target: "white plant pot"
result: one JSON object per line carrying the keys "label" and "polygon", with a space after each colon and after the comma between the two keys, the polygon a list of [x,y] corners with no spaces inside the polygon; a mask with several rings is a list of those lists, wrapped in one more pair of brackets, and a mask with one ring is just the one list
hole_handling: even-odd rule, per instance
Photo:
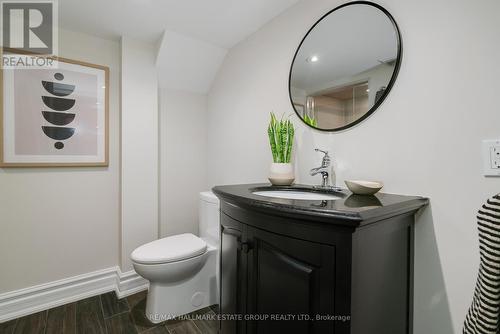
{"label": "white plant pot", "polygon": [[290,163],[272,163],[270,167],[269,181],[274,185],[280,185],[282,186],[291,185],[295,179],[293,165]]}

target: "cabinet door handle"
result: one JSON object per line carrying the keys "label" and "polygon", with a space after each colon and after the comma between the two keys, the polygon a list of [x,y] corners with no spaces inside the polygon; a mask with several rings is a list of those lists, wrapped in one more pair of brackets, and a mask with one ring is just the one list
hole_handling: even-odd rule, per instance
{"label": "cabinet door handle", "polygon": [[245,253],[248,253],[252,248],[250,243],[248,242],[240,242],[238,246],[238,249]]}

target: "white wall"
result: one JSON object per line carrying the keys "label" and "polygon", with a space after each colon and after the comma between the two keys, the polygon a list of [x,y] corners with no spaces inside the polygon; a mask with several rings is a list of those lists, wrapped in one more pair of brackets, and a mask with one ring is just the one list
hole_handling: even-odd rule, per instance
{"label": "white wall", "polygon": [[62,57],[108,66],[110,70],[109,151],[110,157],[108,168],[0,168],[0,254],[9,255],[0,257],[0,293],[13,291],[120,265],[123,272],[131,270],[130,254],[137,246],[158,238],[158,82],[155,64],[156,48],[151,45],[124,38],[121,43],[102,39],[75,32],[60,30],[59,49]]}
{"label": "white wall", "polygon": [[157,67],[159,75],[160,86],[171,91],[182,91],[203,94],[207,93],[224,58],[227,50],[204,41],[196,39],[191,37],[167,30],[165,31],[159,44],[157,62]]}
{"label": "white wall", "polygon": [[160,233],[162,237],[170,235],[188,232],[198,234],[198,193],[207,189],[207,174],[206,170],[207,154],[207,130],[206,95],[186,92],[177,92],[162,88],[160,96],[160,190]]}
{"label": "white wall", "polygon": [[[461,332],[461,326],[472,296],[478,262],[478,246],[475,219],[476,210],[487,197],[500,191],[500,179],[482,177],[480,139],[500,137],[500,114],[497,101],[498,89],[500,46],[496,41],[500,31],[499,23],[500,1],[484,0],[480,2],[444,0],[440,1],[382,0],[381,4],[393,14],[401,29],[404,53],[400,74],[391,93],[377,112],[359,125],[347,131],[329,134],[310,130],[294,116],[298,129],[295,150],[298,181],[304,183],[319,183],[319,179],[308,175],[309,168],[319,165],[321,156],[312,151],[316,147],[330,150],[336,162],[339,181],[349,178],[365,178],[385,181],[385,192],[424,195],[430,197],[432,205],[418,219],[416,232],[415,291],[415,334],[444,334]],[[208,97],[208,177],[209,185],[252,182],[265,182],[271,158],[266,132],[269,112],[293,114],[288,95],[288,73],[295,49],[310,26],[325,13],[342,2],[336,0],[302,1],[275,19],[229,52]]]}
{"label": "white wall", "polygon": [[130,254],[137,247],[158,237],[158,145],[158,82],[156,66],[156,47],[129,38],[123,37],[121,41],[121,64],[122,68],[121,103],[122,116],[121,121],[121,155],[122,159],[121,180],[121,222],[121,271],[127,271],[132,269]]}
{"label": "white wall", "polygon": [[118,263],[119,249],[119,117],[120,48],[119,43],[65,30],[59,30],[60,37],[59,44],[60,55],[67,58],[108,66],[110,70],[109,149],[109,168],[8,168],[0,169],[0,255],[0,293],[10,291],[114,266]]}
{"label": "white wall", "polygon": [[160,43],[157,61],[160,91],[160,237],[187,232],[198,234],[198,193],[207,189],[207,174],[206,170],[207,158],[207,99],[206,95],[225,56],[227,50],[197,39],[169,31],[165,31]]}

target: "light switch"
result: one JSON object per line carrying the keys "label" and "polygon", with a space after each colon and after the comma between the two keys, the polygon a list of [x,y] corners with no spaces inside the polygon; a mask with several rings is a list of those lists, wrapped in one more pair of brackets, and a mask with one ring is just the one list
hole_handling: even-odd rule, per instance
{"label": "light switch", "polygon": [[482,145],[483,164],[484,172],[484,176],[500,176],[500,139],[496,140],[483,140]]}

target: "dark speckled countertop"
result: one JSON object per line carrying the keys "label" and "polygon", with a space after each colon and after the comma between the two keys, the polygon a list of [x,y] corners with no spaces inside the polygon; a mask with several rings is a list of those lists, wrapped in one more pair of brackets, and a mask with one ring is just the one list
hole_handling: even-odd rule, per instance
{"label": "dark speckled countertop", "polygon": [[[268,184],[241,184],[235,185],[215,186],[212,191],[223,201],[239,206],[272,214],[325,222],[332,222],[357,226],[363,225],[392,216],[415,211],[428,204],[429,200],[425,197],[378,193],[374,195],[354,195],[349,190],[329,191],[318,190],[306,185],[280,186],[272,186]],[[256,195],[252,192],[268,190],[293,191],[301,191],[325,193],[334,195],[340,198],[333,200],[305,200],[278,198]]]}

